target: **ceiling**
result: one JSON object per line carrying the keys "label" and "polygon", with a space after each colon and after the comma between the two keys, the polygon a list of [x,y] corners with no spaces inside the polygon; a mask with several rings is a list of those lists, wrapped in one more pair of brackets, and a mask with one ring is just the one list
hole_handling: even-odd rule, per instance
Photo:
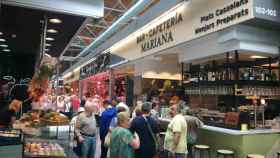
{"label": "ceiling", "polygon": [[[66,57],[63,61],[59,62],[61,63],[60,72],[64,72],[66,70],[74,64],[80,59],[76,60],[74,59],[99,36],[104,32],[119,18],[130,8],[137,2],[139,1],[135,0],[104,0],[104,17],[99,19],[95,19],[87,18],[84,23],[62,53],[61,56]],[[143,10],[138,16],[142,15],[153,6],[157,4],[160,0],[151,0],[151,1],[150,5]],[[138,18],[137,17],[133,18],[132,18],[126,23],[121,24],[120,30],[122,29],[129,24],[134,20]],[[86,52],[82,57],[86,56],[89,52]]]}
{"label": "ceiling", "polygon": [[[35,63],[40,51],[40,43],[41,37],[43,30],[43,24],[45,17],[50,18],[57,18],[63,21],[59,24],[53,24],[48,22],[47,28],[55,29],[59,32],[55,34],[47,33],[47,37],[51,37],[55,39],[54,41],[46,42],[53,46],[48,47],[49,50],[45,52],[55,57],[58,57],[85,20],[85,18],[71,15],[66,15],[38,10],[34,10],[20,7],[1,5],[0,14],[0,32],[4,33],[0,36],[0,40],[2,38],[6,40],[5,42],[0,42],[0,75],[2,76],[7,74],[16,76],[17,78],[32,77]],[[1,47],[3,44],[9,46],[6,48]],[[5,52],[4,49],[9,49],[11,52]]]}
{"label": "ceiling", "polygon": [[134,4],[138,1],[136,0],[104,0],[104,17],[99,19],[96,19],[88,18],[83,27],[77,32],[77,36],[73,37],[73,38],[67,48],[63,53],[64,56],[68,56],[73,57],[77,56],[80,52],[92,42],[110,26],[121,16],[125,13],[127,9],[128,9]]}

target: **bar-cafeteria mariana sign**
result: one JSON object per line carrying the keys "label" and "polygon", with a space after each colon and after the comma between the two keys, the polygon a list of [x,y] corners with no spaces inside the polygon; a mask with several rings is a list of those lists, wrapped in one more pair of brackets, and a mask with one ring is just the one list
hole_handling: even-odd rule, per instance
{"label": "bar-cafeteria mariana sign", "polygon": [[141,44],[141,48],[142,52],[145,52],[154,48],[156,48],[170,42],[174,41],[174,38],[171,29],[174,26],[182,22],[183,21],[183,17],[181,13],[176,13],[174,16],[166,20],[153,28],[152,28],[147,32],[142,33],[141,35],[137,37],[137,44]]}

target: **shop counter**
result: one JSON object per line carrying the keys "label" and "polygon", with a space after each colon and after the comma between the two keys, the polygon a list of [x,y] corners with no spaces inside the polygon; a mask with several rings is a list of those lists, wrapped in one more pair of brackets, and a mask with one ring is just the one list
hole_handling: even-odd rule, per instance
{"label": "shop counter", "polygon": [[[198,140],[197,144],[202,144],[209,145],[212,150],[212,157],[216,157],[216,149],[228,149],[232,150],[236,153],[236,157],[241,158],[245,158],[247,154],[252,154],[250,153],[266,155],[267,158],[274,158],[276,153],[280,150],[280,129],[252,129],[247,131],[243,131],[211,126],[203,125],[198,131]],[[167,123],[171,120],[164,118],[160,118],[160,124],[162,129],[166,129]]]}
{"label": "shop counter", "polygon": [[274,157],[279,150],[280,138],[280,130],[276,129],[259,129],[253,130],[243,131],[228,129],[223,128],[204,125],[199,131],[198,136],[199,140],[198,141],[199,144],[206,144],[210,146],[212,150],[213,155],[217,149],[230,149],[234,151],[239,158],[247,157],[245,156],[250,153],[266,155],[266,157]]}
{"label": "shop counter", "polygon": [[204,124],[201,128],[201,129],[210,131],[219,132],[223,134],[238,135],[246,135],[263,134],[269,134],[280,133],[280,129],[252,129],[245,131],[230,129],[218,127],[211,126],[205,125]]}

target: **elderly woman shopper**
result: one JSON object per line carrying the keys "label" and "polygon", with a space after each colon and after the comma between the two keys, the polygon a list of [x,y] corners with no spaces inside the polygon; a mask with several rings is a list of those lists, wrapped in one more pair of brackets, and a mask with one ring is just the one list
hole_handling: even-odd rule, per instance
{"label": "elderly woman shopper", "polygon": [[96,131],[97,133],[96,121],[94,113],[95,109],[96,108],[94,104],[86,103],[85,107],[85,111],[78,116],[77,119],[75,129],[75,133],[79,142],[81,145],[81,154],[80,158],[94,158],[95,154],[96,140]]}
{"label": "elderly woman shopper", "polygon": [[110,147],[110,158],[133,158],[134,156],[134,150],[138,149],[140,147],[140,143],[139,138],[137,134],[133,135],[128,129],[130,126],[130,124],[129,119],[130,121],[129,114],[126,112],[121,112],[117,114],[118,123],[118,127],[116,128],[112,131]]}

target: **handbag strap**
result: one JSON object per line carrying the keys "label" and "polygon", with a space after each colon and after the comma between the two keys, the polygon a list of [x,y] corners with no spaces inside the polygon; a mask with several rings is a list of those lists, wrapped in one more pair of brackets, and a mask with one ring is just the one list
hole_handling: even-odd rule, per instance
{"label": "handbag strap", "polygon": [[158,145],[158,142],[155,135],[154,134],[154,133],[146,117],[144,115],[143,117],[145,121],[149,131],[155,143],[155,145]]}

